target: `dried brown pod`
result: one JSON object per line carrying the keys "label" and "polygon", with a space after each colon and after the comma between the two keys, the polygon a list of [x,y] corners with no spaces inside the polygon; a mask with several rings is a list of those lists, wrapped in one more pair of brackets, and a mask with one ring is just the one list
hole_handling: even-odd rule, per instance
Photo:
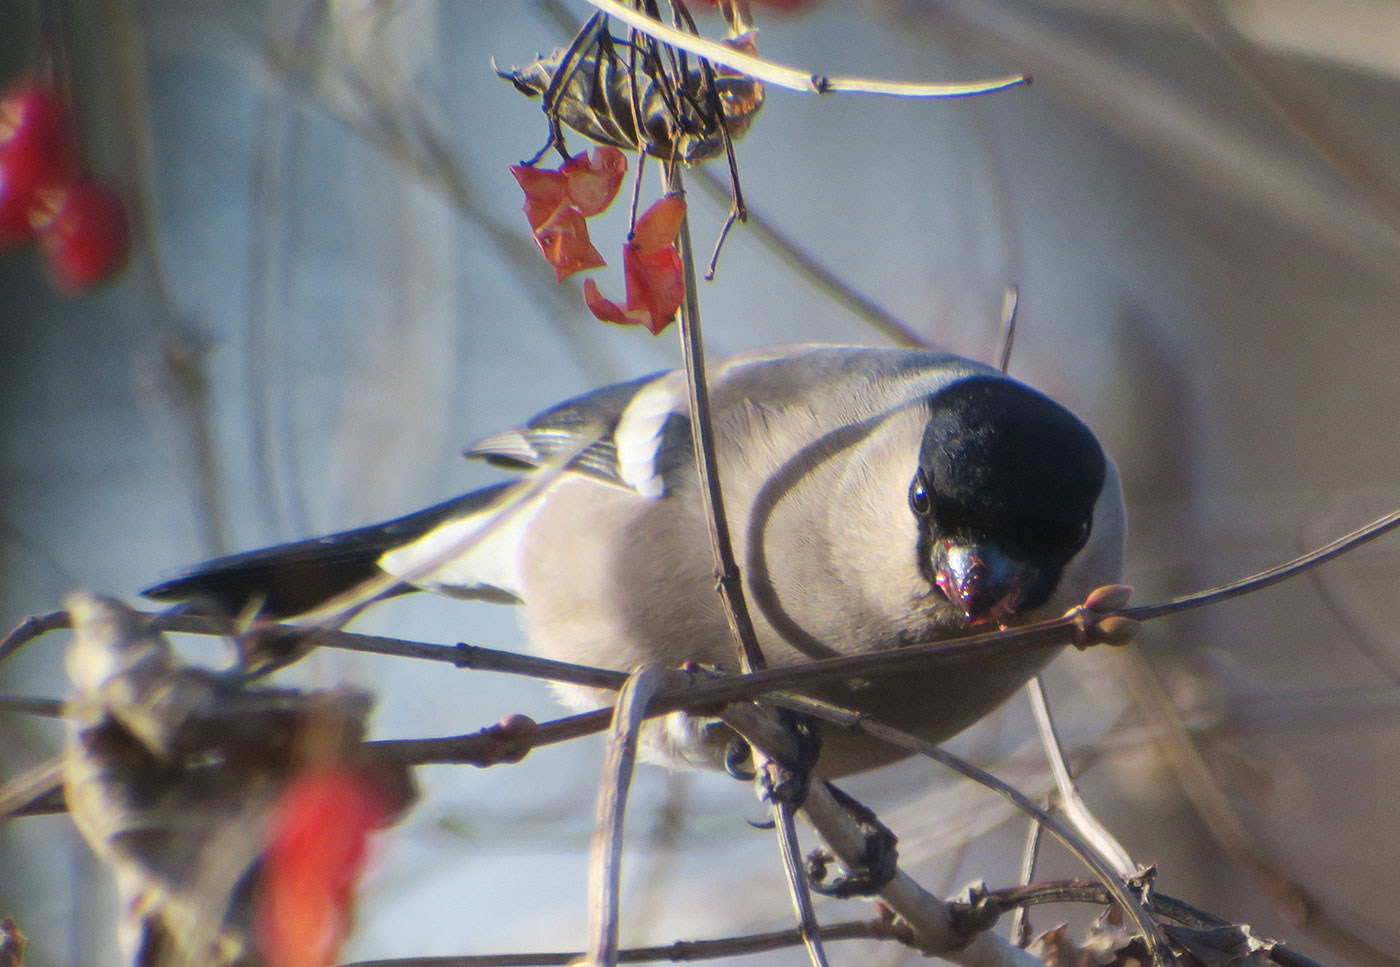
{"label": "dried brown pod", "polygon": [[[252,903],[264,842],[266,812],[286,784],[309,762],[353,758],[360,744],[371,701],[366,693],[350,690],[308,693],[287,689],[250,688],[241,678],[183,664],[147,619],[110,600],[75,594],[67,602],[76,636],[65,661],[75,690],[68,704],[68,737],[63,758],[64,792],[73,821],[96,855],[113,870],[126,913],[118,935],[128,962],[136,965],[174,963],[251,966],[261,961],[252,938]],[[389,767],[374,774],[393,815],[413,801],[412,783],[405,769]]]}
{"label": "dried brown pod", "polygon": [[[630,150],[640,150],[669,164],[679,160],[690,165],[717,156],[728,149],[728,143],[745,132],[764,103],[764,85],[751,77],[673,49],[634,31],[627,39],[611,35],[604,14],[594,14],[568,45],[526,66],[497,73],[528,96],[540,96],[551,125],[551,138],[536,159],[560,140],[560,126],[566,126],[595,141]],[[753,32],[744,32],[723,40],[726,45],[748,52],[754,51]]]}

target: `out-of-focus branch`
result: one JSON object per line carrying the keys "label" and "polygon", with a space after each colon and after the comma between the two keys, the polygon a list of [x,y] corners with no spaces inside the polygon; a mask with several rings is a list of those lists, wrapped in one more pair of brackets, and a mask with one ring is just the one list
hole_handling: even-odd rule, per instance
{"label": "out-of-focus branch", "polygon": [[[803,940],[798,929],[787,930],[702,941],[680,941],[667,945],[622,949],[618,953],[619,963],[676,962],[699,961],[769,952],[802,945]],[[417,957],[355,962],[342,967],[564,967],[578,960],[583,952],[508,953],[459,956]],[[909,944],[912,937],[907,925],[882,919],[832,923],[821,928],[822,939],[826,941],[861,939],[891,940]]]}
{"label": "out-of-focus branch", "polygon": [[858,93],[913,98],[953,98],[980,95],[1029,84],[1032,78],[1024,74],[985,81],[956,84],[902,82],[869,78],[828,76],[804,71],[775,63],[673,28],[615,0],[587,0],[590,4],[652,38],[765,82],[797,91],[822,94],[839,93]]}

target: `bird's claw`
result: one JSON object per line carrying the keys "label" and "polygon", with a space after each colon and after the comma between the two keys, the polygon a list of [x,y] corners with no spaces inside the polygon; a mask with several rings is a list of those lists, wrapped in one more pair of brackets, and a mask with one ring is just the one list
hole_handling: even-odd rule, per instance
{"label": "bird's claw", "polygon": [[898,873],[897,836],[879,820],[871,810],[828,782],[827,787],[835,798],[853,815],[864,838],[864,842],[859,862],[847,868],[846,873],[827,882],[828,865],[834,858],[819,849],[808,855],[806,870],[810,888],[819,894],[840,899],[878,894]]}
{"label": "bird's claw", "polygon": [[774,803],[784,803],[796,809],[805,801],[810,787],[812,771],[819,757],[821,746],[821,736],[816,721],[810,716],[778,708],[779,720],[790,734],[792,741],[787,744],[792,761],[782,762],[771,759],[767,760],[759,777],[763,787],[763,798]]}

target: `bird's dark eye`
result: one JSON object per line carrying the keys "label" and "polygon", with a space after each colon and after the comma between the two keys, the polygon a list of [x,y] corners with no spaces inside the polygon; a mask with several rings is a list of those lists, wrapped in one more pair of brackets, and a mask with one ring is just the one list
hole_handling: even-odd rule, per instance
{"label": "bird's dark eye", "polygon": [[932,501],[928,491],[927,482],[924,474],[921,469],[914,478],[910,488],[909,497],[910,507],[917,516],[924,517],[928,516],[932,509]]}

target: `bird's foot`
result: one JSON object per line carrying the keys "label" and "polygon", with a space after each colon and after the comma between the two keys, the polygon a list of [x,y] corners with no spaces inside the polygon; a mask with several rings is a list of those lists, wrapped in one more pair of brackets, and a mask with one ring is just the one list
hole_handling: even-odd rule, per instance
{"label": "bird's foot", "polygon": [[846,870],[845,874],[828,881],[828,868],[834,857],[822,850],[814,850],[807,859],[807,876],[812,890],[822,895],[840,898],[875,895],[892,880],[898,871],[897,837],[871,810],[832,784],[826,784],[835,799],[853,815],[864,838],[864,843],[859,862]]}
{"label": "bird's foot", "polygon": [[763,798],[769,802],[786,804],[794,809],[799,808],[806,799],[812,778],[812,772],[820,755],[821,737],[816,720],[810,716],[785,709],[777,709],[778,722],[788,734],[789,741],[783,744],[786,752],[783,759],[766,759],[758,777],[763,789]]}

